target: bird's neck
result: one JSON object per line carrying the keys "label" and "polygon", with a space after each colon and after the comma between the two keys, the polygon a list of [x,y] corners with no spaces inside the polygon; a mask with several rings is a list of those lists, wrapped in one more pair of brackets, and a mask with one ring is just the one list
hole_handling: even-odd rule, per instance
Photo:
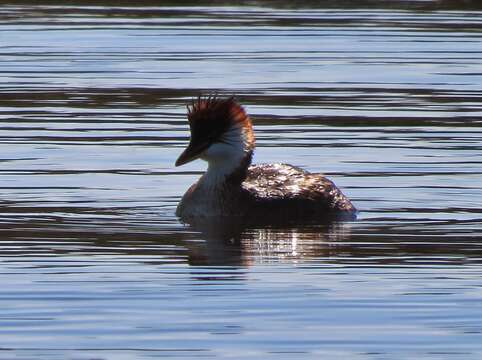
{"label": "bird's neck", "polygon": [[233,127],[224,134],[220,141],[210,146],[206,151],[202,158],[208,162],[208,167],[206,173],[201,177],[199,185],[207,190],[211,190],[231,186],[240,186],[246,177],[247,171],[252,159],[254,147],[254,139],[251,128]]}
{"label": "bird's neck", "polygon": [[212,189],[223,188],[233,186],[238,186],[243,182],[246,177],[248,168],[251,163],[252,155],[252,151],[244,155],[244,158],[238,159],[236,161],[217,163],[210,162],[206,172],[201,179],[201,184],[208,189]]}

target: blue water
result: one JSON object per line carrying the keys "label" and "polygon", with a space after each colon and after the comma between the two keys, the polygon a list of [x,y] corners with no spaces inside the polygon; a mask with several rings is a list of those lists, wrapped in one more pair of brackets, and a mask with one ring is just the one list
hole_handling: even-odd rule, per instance
{"label": "blue water", "polygon": [[[0,284],[0,359],[142,359],[146,358],[319,359],[477,359],[482,357],[482,191],[482,12],[477,10],[305,9],[223,6],[213,7],[46,6],[34,5],[3,5],[0,9]],[[322,225],[297,225],[233,229],[229,235],[203,231],[181,224],[174,214],[178,200],[206,167],[201,160],[176,169],[173,164],[189,138],[185,107],[192,97],[215,91],[223,95],[235,94],[253,119],[257,142],[255,162],[285,162],[327,175],[350,197],[360,212],[357,222]]]}

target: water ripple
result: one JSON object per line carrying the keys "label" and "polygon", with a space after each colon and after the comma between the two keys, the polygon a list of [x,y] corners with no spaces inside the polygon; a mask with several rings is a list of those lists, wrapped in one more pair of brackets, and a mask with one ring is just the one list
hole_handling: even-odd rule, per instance
{"label": "water ripple", "polygon": [[[482,15],[479,3],[467,1],[462,8],[451,1],[423,1],[379,2],[374,10],[366,3],[336,5],[309,2],[298,8],[281,1],[245,5],[162,7],[151,1],[130,3],[99,1],[93,6],[79,0],[59,6],[23,3],[3,5],[0,11],[0,274],[2,281],[0,327],[0,359],[147,358],[155,357],[268,359],[317,358],[380,359],[384,358],[465,359],[482,357],[481,262],[482,100],[481,91]],[[215,93],[237,96],[253,119],[257,141],[256,162],[287,162],[330,176],[360,209],[358,222],[323,224],[274,224],[268,227],[227,223],[190,227],[181,224],[173,213],[181,195],[205,169],[200,161],[179,169],[172,164],[188,140],[185,105],[195,96]]]}

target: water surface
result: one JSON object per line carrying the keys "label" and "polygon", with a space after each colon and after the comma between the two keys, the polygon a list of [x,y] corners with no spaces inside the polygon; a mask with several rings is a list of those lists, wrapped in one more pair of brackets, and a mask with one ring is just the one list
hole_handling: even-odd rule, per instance
{"label": "water surface", "polygon": [[[475,10],[332,9],[241,6],[196,7],[7,5],[0,7],[0,291],[0,359],[103,359],[176,358],[297,359],[341,358],[358,359],[474,359],[482,357],[482,210],[482,12]],[[339,224],[233,228],[221,232],[203,231],[180,224],[174,214],[177,202],[206,166],[200,161],[175,169],[173,163],[188,141],[185,105],[196,95],[215,92],[236,95],[252,116],[257,138],[256,162],[285,162],[325,174],[337,183],[360,210],[359,221]]]}

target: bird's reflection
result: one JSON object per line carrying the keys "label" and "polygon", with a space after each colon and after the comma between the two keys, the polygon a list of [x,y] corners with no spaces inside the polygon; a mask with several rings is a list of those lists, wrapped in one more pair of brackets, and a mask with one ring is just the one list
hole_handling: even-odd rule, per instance
{"label": "bird's reflection", "polygon": [[298,223],[282,222],[265,224],[241,221],[237,218],[224,218],[219,220],[199,221],[190,225],[190,229],[199,232],[200,238],[205,241],[200,245],[189,246],[190,252],[190,265],[214,265],[218,266],[227,265],[249,266],[254,263],[289,261],[295,261],[323,256],[329,256],[336,246],[336,242],[341,242],[350,236],[350,223],[335,221],[320,223]]}
{"label": "bird's reflection", "polygon": [[[51,210],[46,208],[44,213],[35,214],[32,208],[21,208],[10,205],[0,206],[0,257],[22,260],[28,258],[55,256],[64,259],[41,266],[65,266],[72,259],[98,259],[102,262],[124,261],[128,257],[130,262],[163,267],[178,264],[188,264],[192,266],[225,266],[244,267],[257,264],[286,262],[297,263],[319,262],[387,265],[416,264],[437,262],[451,264],[467,261],[479,261],[482,254],[478,237],[471,233],[457,235],[457,241],[445,242],[447,229],[458,229],[469,224],[465,222],[442,221],[436,224],[430,219],[415,224],[411,221],[404,223],[398,222],[358,223],[334,221],[320,224],[308,223],[250,223],[226,219],[182,226],[172,214],[161,216],[154,211],[141,214],[137,208],[133,214],[106,212],[99,215],[98,211],[79,212],[73,215],[58,212],[54,217]],[[423,225],[424,233],[419,232]]]}
{"label": "bird's reflection", "polygon": [[52,254],[56,256],[103,256],[109,254],[113,260],[116,255],[129,256],[131,260],[152,264],[167,264],[186,262],[193,266],[248,266],[258,262],[288,260],[297,260],[328,255],[333,251],[334,245],[349,236],[349,223],[333,222],[318,224],[283,221],[275,222],[271,219],[268,223],[248,221],[238,218],[226,217],[218,220],[198,221],[189,225],[182,225],[171,215],[161,216],[155,211],[143,213],[141,217],[138,210],[131,212],[100,212],[90,208],[82,212],[58,213],[54,216],[49,208],[42,212],[37,208],[21,207],[15,204],[0,206],[0,256],[14,256],[23,257],[41,254]]}

